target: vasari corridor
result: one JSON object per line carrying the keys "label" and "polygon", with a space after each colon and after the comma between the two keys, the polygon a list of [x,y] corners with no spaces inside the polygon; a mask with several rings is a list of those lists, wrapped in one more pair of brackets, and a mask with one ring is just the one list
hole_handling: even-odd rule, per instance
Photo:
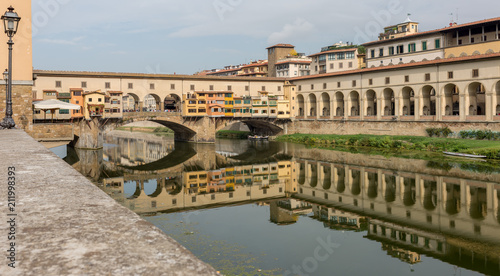
{"label": "vasari corridor", "polygon": [[146,0],[142,1],[0,0],[0,72],[0,215],[0,275],[283,275],[287,276],[368,275],[500,275],[500,3],[489,1],[419,1],[397,0],[338,3],[323,1]]}

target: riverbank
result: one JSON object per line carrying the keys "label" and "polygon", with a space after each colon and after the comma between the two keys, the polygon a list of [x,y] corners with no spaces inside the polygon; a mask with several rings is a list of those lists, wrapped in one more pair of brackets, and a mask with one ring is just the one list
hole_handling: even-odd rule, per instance
{"label": "riverbank", "polygon": [[496,141],[463,139],[445,138],[410,136],[350,135],[336,135],[330,134],[326,135],[306,134],[295,134],[291,135],[284,135],[277,138],[277,141],[297,143],[316,146],[333,148],[338,147],[348,147],[394,150],[424,151],[440,153],[444,151],[471,154],[487,156],[488,159],[495,159],[500,160],[500,142]]}
{"label": "riverbank", "polygon": [[216,133],[216,138],[238,139],[247,139],[251,132],[245,131],[226,130],[221,130]]}

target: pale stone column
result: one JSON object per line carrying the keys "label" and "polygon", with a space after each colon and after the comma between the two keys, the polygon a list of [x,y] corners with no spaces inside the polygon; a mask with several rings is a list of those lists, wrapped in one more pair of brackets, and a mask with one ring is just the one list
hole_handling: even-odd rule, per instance
{"label": "pale stone column", "polygon": [[415,92],[414,103],[414,117],[416,121],[419,121],[420,119],[421,114],[423,111],[422,105],[421,102],[423,101],[423,97],[420,93],[417,97]]}
{"label": "pale stone column", "polygon": [[460,94],[459,97],[459,108],[460,116],[459,120],[462,121],[466,121],[466,115],[468,111],[467,103],[469,102],[469,95]]}
{"label": "pale stone column", "polygon": [[345,98],[344,99],[344,118],[347,119],[350,115],[349,100]]}
{"label": "pale stone column", "polygon": [[359,104],[359,111],[358,111],[360,118],[360,120],[364,120],[366,110],[365,109],[365,102],[364,98],[363,98],[360,93]]}
{"label": "pale stone column", "polygon": [[443,107],[444,109],[442,102],[442,96],[436,92],[436,112],[435,121],[440,121],[442,120],[443,112]]}
{"label": "pale stone column", "polygon": [[382,100],[379,96],[377,99],[377,119],[379,122],[382,118],[383,113],[382,106]]}
{"label": "pale stone column", "polygon": [[496,109],[494,98],[492,92],[485,94],[485,99],[486,117],[486,121],[493,121],[493,117],[495,113]]}
{"label": "pale stone column", "polygon": [[395,116],[399,117],[402,116],[402,107],[401,100],[402,102],[402,97],[395,97],[394,115]]}

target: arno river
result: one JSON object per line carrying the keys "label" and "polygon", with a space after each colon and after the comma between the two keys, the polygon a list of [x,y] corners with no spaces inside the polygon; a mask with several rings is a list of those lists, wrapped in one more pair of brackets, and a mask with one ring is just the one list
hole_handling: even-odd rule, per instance
{"label": "arno river", "polygon": [[106,136],[104,149],[99,151],[69,151],[66,161],[93,181],[119,203],[136,212],[171,236],[202,260],[227,275],[500,275],[500,169],[473,161],[462,162],[457,159],[419,160],[310,148],[300,145],[272,142],[254,142],[243,140],[218,140],[215,145],[178,143],[171,138],[139,133],[116,131]]}

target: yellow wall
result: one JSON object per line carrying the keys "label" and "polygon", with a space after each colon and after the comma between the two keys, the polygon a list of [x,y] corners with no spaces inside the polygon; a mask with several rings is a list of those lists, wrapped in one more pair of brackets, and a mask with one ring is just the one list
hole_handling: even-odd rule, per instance
{"label": "yellow wall", "polygon": [[480,43],[476,43],[462,46],[450,47],[445,49],[445,57],[448,58],[452,55],[455,57],[460,57],[461,53],[465,53],[469,56],[473,55],[474,52],[477,51],[481,54],[487,54],[485,53],[489,50],[493,50],[496,54],[500,48],[500,41],[495,41]]}
{"label": "yellow wall", "polygon": [[[26,0],[22,1],[10,0],[1,0],[0,13],[2,15],[6,12],[8,7],[12,5],[15,11],[21,18],[17,32],[13,38],[14,45],[13,46],[13,64],[12,62],[13,70],[13,84],[17,83],[14,81],[32,81],[32,42],[31,1]],[[7,44],[8,38],[4,31],[3,22],[1,23],[0,40],[0,71],[4,71],[8,66],[8,46]]]}

